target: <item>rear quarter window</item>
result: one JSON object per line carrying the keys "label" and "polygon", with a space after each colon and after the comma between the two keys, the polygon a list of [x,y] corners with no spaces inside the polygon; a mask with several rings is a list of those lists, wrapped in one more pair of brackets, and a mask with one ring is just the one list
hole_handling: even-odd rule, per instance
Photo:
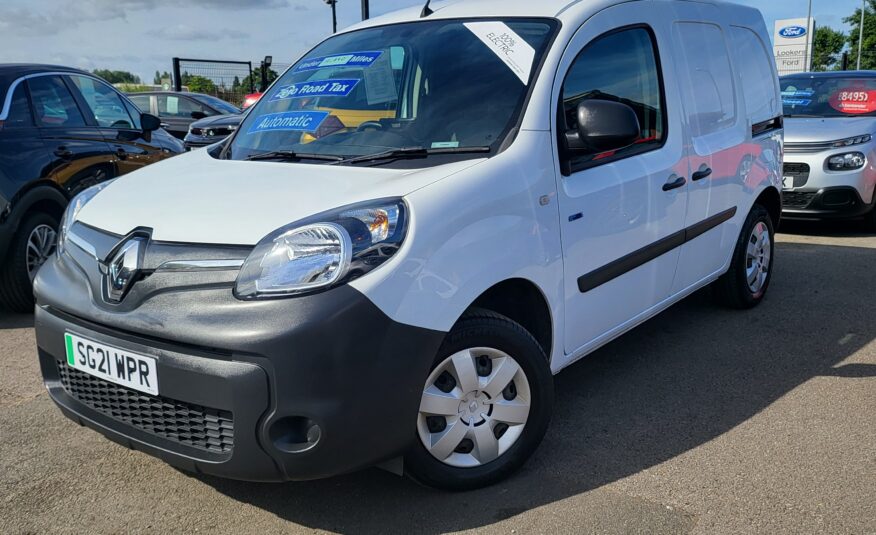
{"label": "rear quarter window", "polygon": [[3,128],[24,127],[33,126],[33,119],[27,94],[25,81],[18,84],[13,93],[8,117],[3,123]]}

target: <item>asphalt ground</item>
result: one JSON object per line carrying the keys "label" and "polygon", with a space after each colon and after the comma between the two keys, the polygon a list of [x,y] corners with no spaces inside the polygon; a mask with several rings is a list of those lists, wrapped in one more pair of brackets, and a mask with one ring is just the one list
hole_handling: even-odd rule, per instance
{"label": "asphalt ground", "polygon": [[39,377],[31,316],[0,313],[0,533],[254,533],[350,532],[355,533],[433,533],[466,530],[493,533],[876,533],[876,237],[851,224],[796,224],[782,227],[771,289],[762,306],[748,313],[717,308],[701,291],[558,375],[555,414],[545,441],[524,470],[503,484],[470,493],[448,494],[423,488],[403,478],[375,469],[324,481],[283,484],[253,484],[186,475],[144,454],[125,449],[64,418],[47,397]]}

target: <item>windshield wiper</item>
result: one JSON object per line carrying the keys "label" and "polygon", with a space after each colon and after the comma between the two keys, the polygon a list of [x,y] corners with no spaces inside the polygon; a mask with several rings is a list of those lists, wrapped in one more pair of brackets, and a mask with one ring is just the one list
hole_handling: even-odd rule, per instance
{"label": "windshield wiper", "polygon": [[343,156],[325,154],[307,153],[299,153],[292,151],[270,151],[247,156],[246,161],[270,160],[299,161],[305,159],[321,160],[337,162],[344,160]]}
{"label": "windshield wiper", "polygon": [[392,159],[405,159],[424,158],[432,155],[441,154],[452,154],[485,153],[490,152],[491,148],[487,146],[476,146],[472,147],[453,147],[435,148],[427,149],[423,147],[406,147],[339,160],[336,164],[352,164],[364,162],[369,162]]}

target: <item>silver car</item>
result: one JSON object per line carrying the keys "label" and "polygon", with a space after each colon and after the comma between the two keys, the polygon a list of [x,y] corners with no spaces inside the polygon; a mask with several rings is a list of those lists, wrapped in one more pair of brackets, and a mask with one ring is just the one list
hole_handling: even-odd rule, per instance
{"label": "silver car", "polygon": [[783,181],[783,218],[815,219],[867,217],[872,228],[876,229],[876,138],[876,71],[846,71],[848,72],[805,73],[781,77],[781,86],[785,117],[785,151]]}

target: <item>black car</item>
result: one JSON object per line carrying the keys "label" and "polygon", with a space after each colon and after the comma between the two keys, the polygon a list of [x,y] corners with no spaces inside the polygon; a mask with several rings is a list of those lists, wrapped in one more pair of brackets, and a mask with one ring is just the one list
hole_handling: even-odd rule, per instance
{"label": "black car", "polygon": [[238,114],[242,111],[233,105],[218,98],[207,94],[183,92],[165,92],[147,92],[128,94],[129,98],[145,113],[150,113],[159,117],[165,129],[179,139],[184,139],[189,130],[189,126],[195,121],[211,116],[230,114]]}
{"label": "black car", "polygon": [[187,134],[184,139],[184,143],[187,150],[207,146],[218,142],[224,139],[236,130],[243,118],[242,114],[229,114],[210,117],[199,120],[192,123]]}
{"label": "black car", "polygon": [[0,64],[0,307],[23,312],[33,309],[32,282],[37,270],[54,250],[59,223],[69,200],[80,191],[90,186],[182,152],[182,144],[160,128],[160,120],[153,115],[143,114],[125,97],[105,81],[84,71],[58,66],[22,64]]}

